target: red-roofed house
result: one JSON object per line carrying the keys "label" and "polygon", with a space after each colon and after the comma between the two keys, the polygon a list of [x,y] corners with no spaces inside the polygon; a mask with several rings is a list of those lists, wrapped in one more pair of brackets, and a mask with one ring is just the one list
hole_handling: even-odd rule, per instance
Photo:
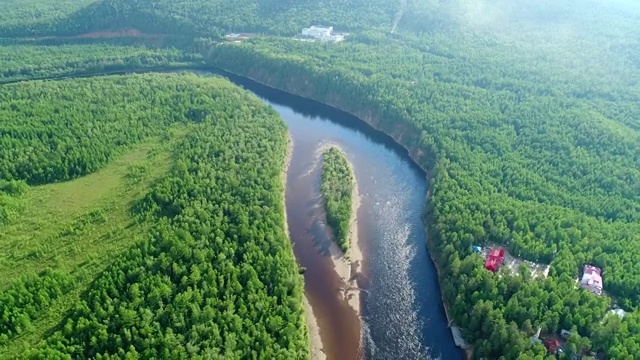
{"label": "red-roofed house", "polygon": [[495,249],[491,251],[486,260],[485,264],[485,268],[493,272],[499,271],[498,270],[504,261],[504,249],[500,248],[502,249]]}
{"label": "red-roofed house", "polygon": [[552,339],[545,341],[545,343],[544,344],[547,349],[549,353],[554,354],[556,353],[559,347],[559,341],[556,339]]}
{"label": "red-roofed house", "polygon": [[590,265],[585,265],[581,282],[582,287],[597,295],[602,295],[603,283],[601,274],[602,272],[600,268]]}

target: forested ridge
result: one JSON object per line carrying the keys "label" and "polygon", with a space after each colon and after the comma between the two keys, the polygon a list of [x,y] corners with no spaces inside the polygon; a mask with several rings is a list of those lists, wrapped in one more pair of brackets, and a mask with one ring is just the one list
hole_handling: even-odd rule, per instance
{"label": "forested ridge", "polygon": [[[430,177],[430,199],[426,217],[431,253],[441,269],[442,293],[456,324],[462,325],[476,357],[539,358],[546,352],[540,345],[532,346],[528,338],[541,326],[543,336],[573,328],[566,356],[586,350],[606,351],[608,358],[633,359],[640,356],[640,266],[640,122],[639,47],[640,12],[635,4],[625,0],[572,2],[566,1],[421,1],[277,2],[248,1],[212,2],[121,1],[110,0],[62,7],[60,11],[25,22],[0,18],[0,36],[73,35],[95,30],[133,28],[152,33],[199,36],[197,45],[210,64],[349,111],[387,133],[406,146]],[[483,269],[481,257],[471,253],[471,245],[503,245],[520,258],[551,264],[549,278],[530,279],[524,270],[516,277],[502,270],[498,277]],[[218,45],[221,33],[247,31],[273,35],[290,35],[311,24],[333,25],[352,34],[345,43],[334,45],[296,42],[282,37],[261,36],[239,44]],[[600,298],[574,286],[585,262],[603,268],[605,296]],[[631,312],[621,320],[604,314],[615,304]],[[25,70],[19,77],[46,74],[47,70]],[[170,206],[168,214],[154,210],[148,213],[170,217],[179,206]]]}
{"label": "forested ridge", "polygon": [[322,195],[324,202],[328,224],[333,230],[334,239],[344,253],[348,252],[350,238],[350,223],[352,215],[352,200],[354,188],[354,178],[348,161],[342,151],[335,147],[331,147],[324,151],[322,155],[321,181],[320,186]]}
{"label": "forested ridge", "polygon": [[[0,165],[4,177],[14,179],[2,184],[1,191],[15,198],[34,190],[24,183],[45,184],[85,175],[109,166],[132,146],[153,136],[164,136],[166,144],[177,143],[170,151],[171,171],[147,187],[145,195],[129,204],[132,222],[120,232],[141,235],[125,251],[99,260],[108,265],[92,279],[85,279],[87,272],[55,268],[9,281],[3,289],[0,346],[1,357],[52,358],[156,357],[167,358],[201,357],[214,358],[307,358],[308,342],[301,304],[302,284],[284,228],[283,186],[281,176],[287,140],[286,127],[276,113],[257,99],[220,78],[185,75],[163,75],[151,74],[4,85],[0,90],[3,112],[3,140],[14,150]],[[134,182],[150,170],[136,165],[123,176]],[[33,327],[42,319],[56,319],[43,334]],[[92,211],[93,223],[115,215]],[[25,353],[16,353],[20,341],[31,341]],[[170,128],[179,123],[183,135],[178,138]],[[12,221],[31,221],[18,211]],[[59,315],[51,314],[49,308],[64,308]],[[111,242],[116,232],[99,241]],[[78,291],[77,300],[68,294]],[[67,232],[66,239],[75,239]]]}
{"label": "forested ridge", "polygon": [[51,30],[65,18],[74,12],[79,10],[93,2],[93,0],[62,0],[54,3],[45,1],[4,1],[0,3],[0,37],[10,36],[13,34],[27,35],[30,31],[17,29],[26,29],[37,28],[44,33]]}
{"label": "forested ridge", "polygon": [[[595,296],[574,288],[583,263],[591,263],[604,268],[605,290],[629,311],[639,306],[640,269],[635,259],[639,256],[638,157],[640,140],[634,115],[637,103],[621,99],[617,100],[569,98],[559,92],[554,96],[521,91],[526,99],[518,100],[518,93],[468,85],[471,80],[462,77],[457,85],[447,67],[452,65],[439,55],[428,55],[394,41],[385,42],[386,48],[360,44],[347,44],[330,47],[273,39],[257,39],[246,45],[218,47],[211,52],[212,63],[234,72],[246,75],[273,86],[322,101],[354,113],[389,134],[408,147],[430,176],[431,194],[428,213],[432,250],[443,271],[443,292],[457,322],[464,325],[467,338],[473,340],[476,355],[516,357],[527,352],[541,354],[545,350],[532,347],[529,338],[540,325],[546,333],[575,328],[585,338],[572,340],[576,353],[583,349],[605,350],[615,358],[632,358],[640,353],[640,337],[637,312],[626,317],[620,326],[614,318],[608,328],[600,322],[611,303],[610,298]],[[480,257],[471,254],[471,245],[503,244],[521,258],[552,264],[551,277],[545,280],[531,281],[503,273],[499,278],[484,270]],[[445,81],[432,77],[436,74],[449,78]],[[525,81],[524,87],[536,86]]]}

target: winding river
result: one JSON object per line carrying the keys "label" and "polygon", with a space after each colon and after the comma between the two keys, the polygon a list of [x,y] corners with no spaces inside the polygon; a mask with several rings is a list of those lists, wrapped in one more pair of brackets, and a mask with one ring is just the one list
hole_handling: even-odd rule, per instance
{"label": "winding river", "polygon": [[[426,202],[427,185],[424,172],[412,162],[406,151],[387,136],[373,129],[355,117],[322,104],[266,87],[248,79],[217,71],[202,71],[186,70],[201,74],[216,73],[251,91],[276,110],[288,125],[293,142],[293,155],[287,174],[286,207],[289,227],[297,262],[308,269],[305,273],[305,291],[319,325],[324,351],[329,360],[372,359],[434,359],[455,360],[464,358],[461,350],[455,347],[445,316],[435,267],[426,250],[426,237],[422,217]],[[363,265],[357,282],[361,290],[361,320],[340,294],[342,281],[336,273],[328,251],[330,240],[326,233],[319,189],[319,149],[326,144],[335,144],[343,149],[353,166],[360,194],[360,206],[358,212],[359,245],[364,255]],[[88,74],[71,77],[97,76],[109,74]]]}
{"label": "winding river", "polygon": [[[307,269],[305,276],[305,290],[319,324],[322,341],[328,359],[437,359],[454,360],[463,358],[463,354],[454,344],[445,315],[435,268],[426,249],[426,237],[422,216],[426,203],[427,184],[424,172],[411,161],[406,151],[387,136],[374,130],[355,117],[321,104],[266,87],[249,80],[229,74],[223,74],[233,82],[251,91],[276,110],[288,125],[293,142],[293,155],[287,176],[286,207],[290,232],[297,261]],[[362,327],[357,316],[340,295],[341,280],[335,272],[327,249],[330,241],[324,230],[324,219],[319,190],[319,149],[325,144],[335,144],[343,149],[353,166],[361,197],[358,218],[359,245],[363,252],[364,260],[358,284],[362,289],[361,302]]]}

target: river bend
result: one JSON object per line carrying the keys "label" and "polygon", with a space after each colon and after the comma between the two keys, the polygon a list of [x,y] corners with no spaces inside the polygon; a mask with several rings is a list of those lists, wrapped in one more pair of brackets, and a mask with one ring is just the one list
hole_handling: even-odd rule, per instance
{"label": "river bend", "polygon": [[[427,184],[424,172],[412,162],[406,151],[387,136],[374,130],[357,118],[319,103],[271,89],[241,77],[225,74],[233,82],[253,92],[278,112],[287,124],[293,141],[293,155],[287,176],[286,205],[289,226],[297,261],[308,269],[305,275],[305,289],[320,325],[323,343],[329,359],[438,359],[453,360],[463,358],[463,353],[454,345],[443,308],[436,270],[426,248],[426,235],[422,218],[426,203]],[[339,296],[340,278],[332,271],[333,267],[327,250],[328,244],[319,189],[320,167],[318,163],[321,146],[332,143],[343,149],[353,166],[361,197],[358,219],[359,244],[364,256],[363,272],[357,283],[362,289],[362,328],[354,313]]]}

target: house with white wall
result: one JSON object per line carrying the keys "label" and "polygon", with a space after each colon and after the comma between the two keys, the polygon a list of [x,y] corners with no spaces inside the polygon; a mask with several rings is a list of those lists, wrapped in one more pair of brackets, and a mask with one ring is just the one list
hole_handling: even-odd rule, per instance
{"label": "house with white wall", "polygon": [[328,41],[335,42],[342,41],[344,38],[344,36],[340,34],[333,34],[333,27],[311,26],[311,27],[302,29],[301,35],[305,37],[313,38],[321,41],[330,42]]}

